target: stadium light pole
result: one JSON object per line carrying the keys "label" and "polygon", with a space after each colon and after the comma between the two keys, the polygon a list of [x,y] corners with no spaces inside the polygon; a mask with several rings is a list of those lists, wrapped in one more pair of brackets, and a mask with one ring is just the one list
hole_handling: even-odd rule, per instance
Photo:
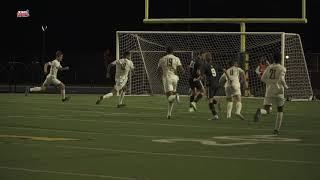
{"label": "stadium light pole", "polygon": [[45,61],[46,55],[46,37],[47,25],[43,25],[41,26],[42,34],[42,59],[41,57],[42,65]]}

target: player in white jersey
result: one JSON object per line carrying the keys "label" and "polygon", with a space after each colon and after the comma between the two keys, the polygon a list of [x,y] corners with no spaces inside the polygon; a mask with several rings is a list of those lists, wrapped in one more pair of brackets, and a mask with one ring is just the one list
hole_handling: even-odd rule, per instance
{"label": "player in white jersey", "polygon": [[123,103],[124,95],[125,97],[126,85],[128,78],[129,72],[134,70],[134,66],[132,61],[130,59],[130,52],[125,52],[124,54],[124,58],[117,60],[111,63],[115,65],[116,65],[115,84],[113,89],[112,92],[106,94],[102,96],[100,96],[96,102],[96,104],[100,104],[102,100],[107,98],[107,99],[113,96],[119,96],[117,108],[121,107],[126,105]]}
{"label": "player in white jersey", "polygon": [[245,120],[242,114],[241,113],[242,106],[241,97],[240,80],[240,76],[242,76],[241,78],[245,79],[244,77],[245,73],[242,69],[238,67],[238,63],[236,61],[232,61],[229,65],[231,67],[226,70],[224,70],[224,74],[221,77],[219,81],[220,83],[224,83],[225,90],[227,102],[227,118],[231,118],[231,114],[233,106],[233,101],[237,102],[236,103],[236,106],[235,115],[241,119],[241,120]]}
{"label": "player in white jersey", "polygon": [[179,102],[179,96],[176,91],[179,79],[177,72],[182,73],[184,73],[184,70],[182,66],[181,62],[179,58],[173,55],[173,48],[171,47],[167,47],[167,51],[166,49],[167,54],[159,60],[158,67],[158,71],[161,75],[164,88],[168,101],[168,107],[167,118],[170,119],[174,103],[174,101]]}
{"label": "player in white jersey", "polygon": [[[282,123],[283,115],[283,109],[285,101],[284,94],[284,90],[289,88],[288,87],[285,80],[286,68],[280,64],[281,60],[281,54],[277,52],[274,56],[274,60],[273,64],[269,65],[266,69],[262,76],[261,80],[266,83],[266,92],[264,102],[264,104],[270,104],[272,103],[277,105],[277,114],[274,131],[274,134],[279,134],[279,131]],[[259,108],[256,113],[261,112]]]}
{"label": "player in white jersey", "polygon": [[[52,60],[54,61],[47,62],[44,66],[44,73],[47,74],[46,79],[42,85],[41,87],[35,87],[31,88],[27,87],[25,91],[25,93],[26,97],[29,93],[33,92],[37,92],[46,91],[48,86],[51,85],[51,84],[56,86],[59,87],[60,91],[61,91],[62,101],[64,102],[70,99],[70,97],[66,97],[65,92],[65,86],[58,78],[57,80],[57,75],[58,71],[69,70],[69,67],[62,67],[60,63],[63,59],[63,54],[61,51],[57,51],[56,54],[56,59]],[[50,66],[50,70],[48,75],[48,73],[48,66]]]}

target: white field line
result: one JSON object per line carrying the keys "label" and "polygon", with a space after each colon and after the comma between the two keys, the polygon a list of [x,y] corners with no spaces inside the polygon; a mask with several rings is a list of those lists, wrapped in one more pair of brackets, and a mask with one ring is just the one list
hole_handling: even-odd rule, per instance
{"label": "white field line", "polygon": [[[84,131],[70,130],[52,129],[44,128],[24,127],[17,127],[5,126],[1,126],[0,128],[5,129],[27,130],[38,131],[57,132],[77,133],[80,134],[96,135],[111,136],[129,137],[144,138],[152,138],[171,139],[199,139],[203,138],[204,139],[203,137],[183,137],[163,136],[144,135],[136,134],[120,134],[112,133],[96,132]],[[286,145],[305,146],[320,146],[320,144],[302,143],[281,142],[280,142],[263,142],[263,144],[275,144],[279,145],[283,144]],[[115,128],[113,128],[111,129],[115,130]],[[205,139],[209,139],[211,138],[207,138]]]}
{"label": "white field line", "polygon": [[[114,136],[132,137],[145,138],[166,138],[164,139],[174,138],[172,139],[183,138],[181,137],[160,136],[145,135],[127,134],[120,134],[112,133],[94,132],[86,131],[68,130],[53,129],[43,128],[25,127],[17,127],[5,126],[1,126],[0,128],[12,129],[21,130],[30,130],[34,131],[34,130],[52,132],[65,132],[72,133],[97,135]],[[112,130],[117,130],[114,128],[112,128]]]}
{"label": "white field line", "polygon": [[58,171],[44,170],[33,169],[21,168],[16,167],[0,166],[0,169],[12,170],[17,171],[22,171],[32,173],[38,173],[55,174],[63,175],[76,176],[87,177],[104,178],[110,179],[127,180],[137,180],[136,178],[124,177],[120,177],[104,175],[92,174],[81,173],[69,172]]}
{"label": "white field line", "polygon": [[[93,107],[97,108],[98,107],[112,108],[116,108],[116,104],[111,104],[107,102],[102,102],[102,104],[98,105],[93,104],[95,103],[89,104],[84,104],[80,103],[72,104],[72,106],[78,106]],[[41,101],[35,100],[37,101],[25,101],[21,102],[15,101],[8,101],[6,102],[15,103],[32,104],[38,103],[38,104],[42,103],[40,104],[44,103],[52,105],[57,105],[57,107],[59,103],[61,103],[60,101],[56,103],[45,101],[39,100]],[[164,103],[163,106],[164,106],[163,108],[159,107],[160,108],[155,108],[143,106],[143,105],[147,105],[144,103],[140,103],[142,107],[130,106],[130,110],[131,108],[138,109],[146,109],[157,110],[161,109],[165,110],[168,108],[164,108],[168,105]],[[135,103],[136,105],[136,102]]]}
{"label": "white field line", "polygon": [[[99,105],[89,104],[84,104],[80,103],[72,104],[72,106],[78,106],[93,107],[98,108],[96,107],[101,107],[110,108],[108,109],[116,108],[115,105],[111,105],[107,103],[109,102],[104,102],[104,103]],[[164,102],[163,107],[147,107],[146,108],[145,103],[139,103],[141,106],[142,107],[133,106],[129,106],[129,109],[141,109],[160,110],[167,110],[167,108],[163,108],[167,106],[166,102]],[[48,101],[44,101],[40,100],[40,101],[37,100],[35,101],[30,102],[26,101],[21,102],[13,101],[9,101],[7,102],[17,103],[34,104],[35,102],[38,103],[44,103],[53,105],[57,105],[56,104],[52,102],[48,103]],[[305,114],[290,113],[286,112],[285,112],[284,116],[300,116],[305,117]],[[187,112],[188,108],[186,104],[185,108],[187,110],[184,112],[178,112],[176,113],[187,114],[193,114],[189,112]],[[246,110],[246,112],[253,113],[257,112],[255,108],[251,110]],[[177,109],[177,106],[179,109],[177,110],[180,110],[181,104],[176,104],[174,109]],[[103,113],[104,112],[98,111],[97,111],[87,110],[91,112]],[[69,110],[72,111],[77,111],[75,110]],[[134,103],[136,104],[138,103],[136,102]],[[207,109],[207,107],[204,108]],[[49,98],[48,100],[50,100]],[[309,114],[308,116],[310,116]],[[57,104],[58,106],[58,103]],[[208,111],[209,113],[209,110]]]}
{"label": "white field line", "polygon": [[[159,126],[174,127],[193,128],[212,129],[221,129],[240,130],[244,130],[263,131],[271,131],[270,128],[266,129],[260,128],[262,127],[256,128],[240,128],[228,127],[218,126],[220,127],[214,126],[207,126],[209,125],[203,126],[193,125],[175,124],[155,123],[136,122],[132,121],[121,121],[101,120],[86,120],[75,118],[70,117],[68,118],[61,118],[61,119],[54,116],[50,117],[46,116],[22,116],[18,118],[25,118],[42,119],[53,120],[58,121],[56,120],[63,121],[69,121],[88,122],[108,123],[117,124],[131,124],[135,125],[154,126]],[[305,133],[307,132],[309,133],[314,131],[308,130],[290,130],[290,132],[301,132]],[[12,116],[6,116],[9,118],[16,118],[18,117]],[[287,132],[287,130],[283,130],[283,132]],[[131,117],[134,114],[130,114]]]}
{"label": "white field line", "polygon": [[[133,114],[132,112],[130,115],[128,114],[130,113],[115,113],[117,112],[111,113],[107,113],[102,111],[88,110],[84,110],[66,109],[59,109],[56,111],[71,112],[87,112],[86,116],[92,116],[96,117],[100,115],[109,116],[118,115],[130,116],[139,117],[155,117],[152,115],[156,115],[163,114],[163,112],[155,113],[147,112],[146,114],[138,113]],[[52,111],[52,109],[51,108],[47,108],[36,107],[31,109],[37,111],[37,110],[48,111]],[[176,114],[189,114],[194,116],[198,114],[195,113],[185,112],[176,112]],[[290,113],[286,113],[285,116],[298,116]],[[320,122],[316,121],[311,124],[320,124]],[[158,110],[160,109],[154,108],[148,108],[151,109]],[[299,116],[302,116],[300,113]],[[208,117],[210,114],[209,112]],[[139,107],[142,108],[144,107]],[[203,115],[202,113],[201,115]],[[197,118],[199,118],[198,116]],[[95,114],[92,114],[93,113]]]}
{"label": "white field line", "polygon": [[[77,146],[57,145],[49,145],[50,147],[68,149],[88,150],[95,151],[114,152],[130,154],[139,154],[151,156],[167,156],[185,158],[193,158],[214,159],[233,160],[254,161],[260,161],[271,162],[280,163],[299,164],[303,164],[303,165],[307,164],[320,165],[320,162],[311,161],[293,160],[278,159],[264,158],[255,158],[239,157],[221,156],[201,155],[183,154],[171,153],[153,152],[141,151],[127,150],[119,149],[105,148],[93,147]],[[35,144],[15,143],[24,146],[45,146],[40,144]]]}

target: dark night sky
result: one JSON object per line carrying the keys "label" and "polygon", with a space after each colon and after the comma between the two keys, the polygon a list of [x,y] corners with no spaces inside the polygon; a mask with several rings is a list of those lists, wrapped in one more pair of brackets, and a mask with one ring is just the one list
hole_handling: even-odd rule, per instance
{"label": "dark night sky", "polygon": [[[115,1],[107,0],[76,1],[56,0],[33,0],[23,1],[8,1],[1,9],[1,17],[4,17],[2,29],[3,42],[6,57],[17,56],[41,56],[41,25],[45,23],[48,27],[47,36],[47,49],[50,56],[57,49],[61,49],[67,52],[100,52],[109,47],[115,50],[115,31],[120,30],[179,30],[183,31],[187,30],[202,31],[239,31],[239,25],[214,24],[180,25],[146,25],[142,23],[144,16],[144,0],[119,0]],[[194,17],[295,17],[300,16],[301,6],[300,0],[270,0],[266,1],[250,0],[191,0],[191,15]],[[280,31],[298,33],[302,36],[305,51],[311,52],[320,52],[320,20],[320,2],[316,0],[307,1],[307,15],[309,22],[308,24],[247,24],[247,31]],[[188,17],[188,0],[151,0],[150,17]],[[21,19],[16,19],[16,10],[30,9],[31,18]],[[7,61],[2,58],[1,61]]]}

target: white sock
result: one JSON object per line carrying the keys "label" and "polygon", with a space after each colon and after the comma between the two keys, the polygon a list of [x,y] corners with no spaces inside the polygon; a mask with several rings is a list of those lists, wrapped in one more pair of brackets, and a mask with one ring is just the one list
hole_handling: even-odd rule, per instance
{"label": "white sock", "polygon": [[237,102],[236,105],[236,109],[235,113],[237,114],[241,114],[242,104],[241,102]]}
{"label": "white sock", "polygon": [[30,92],[38,92],[42,90],[42,88],[40,87],[32,87],[34,88],[30,88]]}
{"label": "white sock", "polygon": [[65,99],[65,89],[64,89],[62,90],[61,91],[62,99]]}
{"label": "white sock", "polygon": [[107,93],[109,94],[105,94],[103,97],[103,99],[109,98],[113,96],[113,93]]}
{"label": "white sock", "polygon": [[168,106],[168,111],[167,115],[170,116],[171,116],[172,111],[173,109],[174,103],[172,102],[170,103],[169,101]]}
{"label": "white sock", "polygon": [[261,114],[267,114],[267,111],[264,109],[260,109]]}
{"label": "white sock", "polygon": [[176,96],[174,95],[170,95],[168,98],[168,102],[173,102],[175,100]]}
{"label": "white sock", "polygon": [[119,104],[123,104],[123,101],[125,94],[124,90],[120,95],[119,100]]}
{"label": "white sock", "polygon": [[275,125],[275,129],[279,131],[282,123],[283,116],[283,112],[279,112],[278,111]]}
{"label": "white sock", "polygon": [[233,106],[233,102],[227,102],[227,118],[230,118],[231,116],[231,114]]}

